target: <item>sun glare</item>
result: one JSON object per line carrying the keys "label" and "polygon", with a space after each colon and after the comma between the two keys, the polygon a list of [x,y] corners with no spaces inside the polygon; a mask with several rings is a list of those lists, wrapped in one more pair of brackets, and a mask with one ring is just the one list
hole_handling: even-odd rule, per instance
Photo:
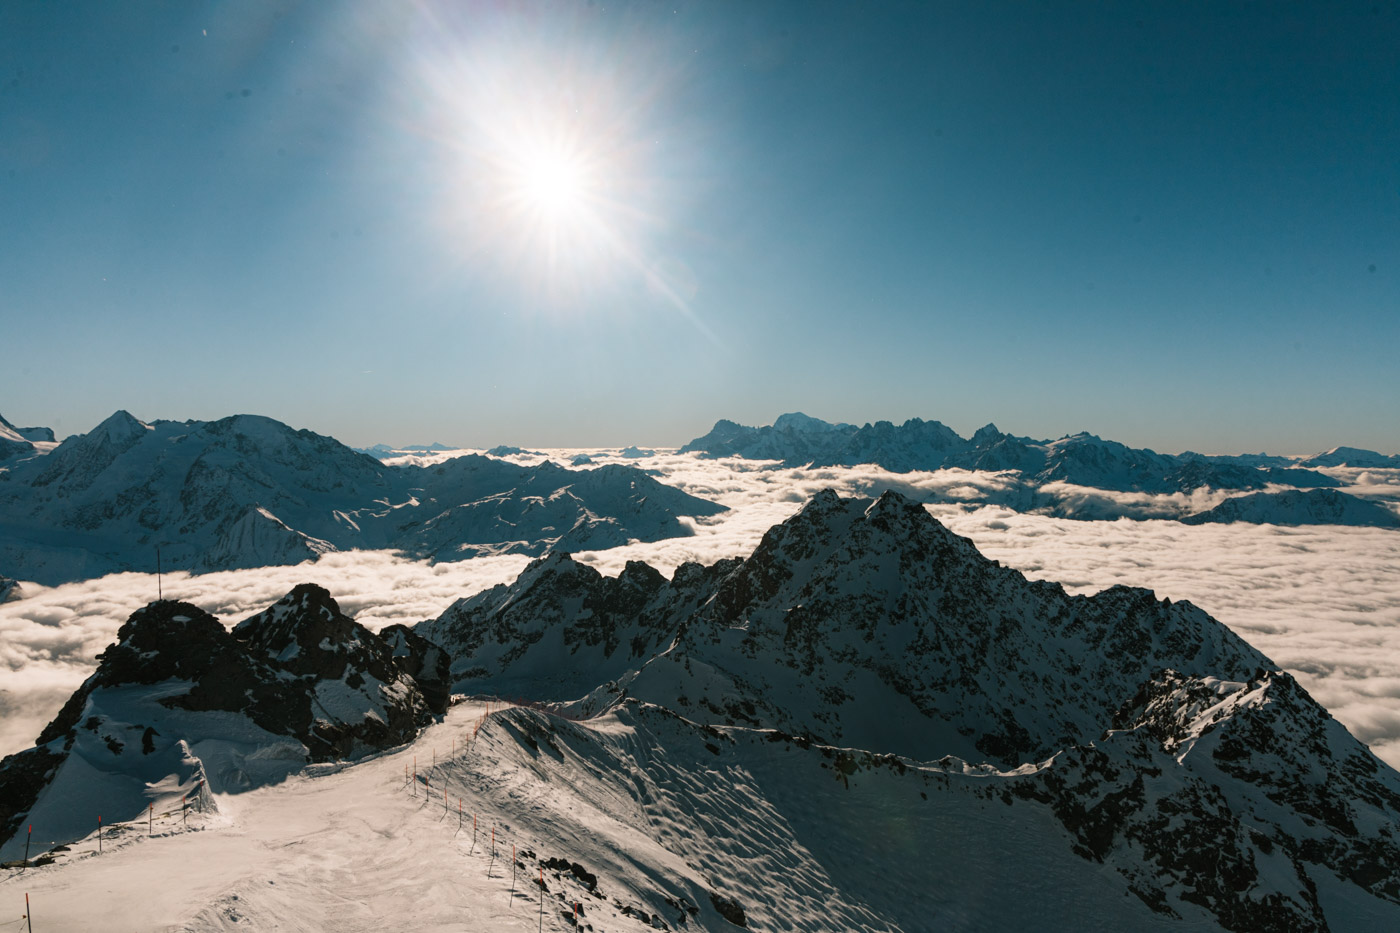
{"label": "sun glare", "polygon": [[[498,272],[530,293],[534,307],[577,309],[612,291],[641,284],[692,322],[711,340],[719,341],[690,309],[695,287],[668,272],[685,264],[656,253],[655,234],[671,225],[666,213],[673,182],[666,166],[655,162],[652,150],[665,138],[669,124],[658,115],[669,66],[645,46],[630,47],[627,55],[597,58],[512,33],[475,29],[417,62],[428,93],[421,95],[423,126],[429,136],[441,141],[448,195],[438,204],[449,235],[443,242],[459,244],[458,261]],[[452,28],[439,28],[437,39],[455,34]]]}
{"label": "sun glare", "polygon": [[519,181],[519,195],[534,209],[546,216],[562,217],[582,210],[587,198],[588,181],[579,160],[561,156],[541,156],[528,161],[522,166]]}

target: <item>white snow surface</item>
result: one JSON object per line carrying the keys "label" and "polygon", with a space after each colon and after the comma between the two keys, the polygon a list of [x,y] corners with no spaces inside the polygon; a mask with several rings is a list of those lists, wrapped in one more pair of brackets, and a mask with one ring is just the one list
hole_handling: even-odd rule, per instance
{"label": "white snow surface", "polygon": [[[738,903],[752,930],[964,931],[1020,928],[1032,921],[1045,931],[1219,930],[1208,916],[1187,906],[1186,923],[1165,921],[1129,893],[1122,875],[1072,856],[1064,829],[1032,804],[1004,802],[988,792],[1004,775],[948,763],[864,768],[843,782],[819,747],[805,749],[752,730],[703,730],[660,710],[632,705],[588,723],[568,723],[525,708],[497,711],[475,732],[487,705],[476,701],[458,706],[413,744],[352,766],[315,766],[244,794],[213,792],[211,806],[186,814],[159,805],[150,832],[145,818],[105,829],[100,855],[95,833],[59,855],[56,863],[0,876],[0,924],[18,920],[28,893],[35,930],[184,931],[572,930],[573,904],[582,904],[581,922],[600,932],[653,930],[652,916],[676,930],[735,930],[714,908],[711,891]],[[1380,910],[1335,884],[1337,911]],[[545,868],[541,904],[541,862],[577,863],[596,883],[564,867]],[[1400,911],[1373,917],[1394,926]]]}

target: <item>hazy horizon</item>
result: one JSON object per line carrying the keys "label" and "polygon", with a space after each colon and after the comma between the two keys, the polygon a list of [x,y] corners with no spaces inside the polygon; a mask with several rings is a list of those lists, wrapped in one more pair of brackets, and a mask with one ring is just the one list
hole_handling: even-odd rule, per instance
{"label": "hazy horizon", "polygon": [[[394,449],[440,444],[449,448],[483,450],[498,446],[566,450],[579,450],[624,448],[629,446],[674,449],[704,435],[720,420],[728,420],[752,427],[770,426],[779,416],[790,412],[778,412],[748,420],[721,415],[682,431],[690,431],[683,437],[675,435],[663,441],[612,434],[612,441],[593,441],[569,444],[511,439],[484,439],[462,442],[436,435],[419,437],[410,435],[403,429],[390,429],[388,439],[351,424],[349,430],[353,440],[315,425],[283,421],[292,428],[329,436],[350,447],[367,449],[381,444]],[[1340,440],[1318,448],[1289,450],[1247,445],[1211,450],[1201,445],[1173,447],[1151,442],[1151,431],[1134,432],[1144,440],[1133,440],[1109,434],[1090,426],[1054,433],[1023,430],[995,419],[971,425],[952,424],[936,415],[912,414],[904,418],[832,418],[793,409],[795,413],[805,414],[833,424],[845,421],[858,427],[880,421],[887,421],[898,425],[915,418],[927,421],[940,421],[965,438],[990,422],[1007,434],[1041,440],[1053,440],[1082,432],[1092,434],[1136,448],[1145,448],[1166,454],[1178,454],[1188,451],[1209,455],[1251,454],[1266,453],[1277,456],[1308,456],[1343,446],[1366,449],[1366,445]],[[143,422],[170,421],[213,421],[236,415],[275,417],[264,412],[242,411],[204,417],[151,417],[119,407]],[[66,432],[54,428],[57,441],[87,433],[116,411],[100,416],[88,428]],[[17,427],[55,427],[48,423],[11,418],[1,409],[0,415]],[[1382,447],[1375,450],[1383,455],[1396,452]]]}

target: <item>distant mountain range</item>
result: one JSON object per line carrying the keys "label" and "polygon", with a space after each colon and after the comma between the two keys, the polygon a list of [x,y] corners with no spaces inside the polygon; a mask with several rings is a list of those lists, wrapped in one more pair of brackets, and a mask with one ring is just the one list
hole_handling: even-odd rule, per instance
{"label": "distant mountain range", "polygon": [[0,473],[0,567],[10,577],[52,584],[128,569],[154,569],[157,545],[166,567],[202,571],[294,563],[334,550],[392,548],[419,558],[450,560],[499,553],[541,554],[550,549],[584,550],[690,534],[678,517],[715,515],[725,508],[660,483],[639,470],[618,465],[575,471],[548,462],[530,468],[473,454],[428,467],[391,467],[326,437],[259,416],[240,415],[209,422],[140,421],[121,410],[87,434],[68,438],[45,456],[17,460]]}
{"label": "distant mountain range", "polygon": [[351,448],[358,452],[381,458],[406,452],[415,453],[433,453],[459,449],[435,442],[427,445],[408,445],[397,447],[384,444],[376,444],[367,448]]}
{"label": "distant mountain range", "polygon": [[1260,490],[1271,484],[1308,488],[1337,487],[1339,481],[1303,466],[1400,467],[1400,456],[1389,457],[1370,451],[1341,447],[1313,457],[1296,460],[1264,454],[1209,456],[1189,452],[1178,455],[1160,454],[1149,449],[1137,449],[1083,432],[1052,441],[1008,435],[989,423],[966,440],[941,422],[910,419],[900,426],[884,420],[859,427],[843,423],[833,424],[799,413],[782,414],[772,425],[754,428],[721,419],[708,433],[685,444],[680,452],[698,452],[705,456],[779,460],[790,466],[853,466],[872,463],[892,472],[928,471],[945,468],[993,471],[1016,470],[1036,485],[1063,482],[1109,490],[1160,493],[1199,489]]}
{"label": "distant mountain range", "polygon": [[[1317,491],[1339,487],[1343,483],[1313,467],[1400,468],[1400,458],[1344,446],[1307,458],[1287,458],[1265,454],[1205,455],[1190,452],[1174,455],[1134,448],[1084,432],[1051,441],[1008,435],[990,423],[965,439],[940,422],[912,419],[899,426],[885,420],[860,427],[843,423],[833,424],[799,413],[789,413],[762,427],[749,427],[722,419],[706,434],[681,447],[681,452],[696,452],[705,457],[733,457],[781,461],[785,466],[814,468],[870,464],[895,473],[957,468],[972,471],[1015,472],[1024,494],[1002,496],[1004,505],[1042,510],[1065,518],[1115,518],[1102,503],[1087,506],[1061,488],[1068,485],[1115,493],[1171,494],[1208,490],[1252,493],[1248,507],[1227,509],[1217,515],[1236,514],[1235,520],[1284,524],[1332,523],[1390,525],[1397,516],[1388,509],[1335,490],[1325,497],[1269,489],[1282,486]],[[1324,507],[1305,507],[1300,503],[1324,503]]]}

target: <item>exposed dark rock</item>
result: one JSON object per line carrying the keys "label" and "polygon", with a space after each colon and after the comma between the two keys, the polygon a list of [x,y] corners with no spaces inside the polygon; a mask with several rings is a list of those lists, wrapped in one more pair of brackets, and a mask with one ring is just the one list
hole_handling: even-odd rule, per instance
{"label": "exposed dark rock", "polygon": [[163,729],[109,722],[102,712],[101,693],[108,689],[159,685],[154,705],[187,711],[241,713],[266,732],[295,739],[313,762],[343,758],[408,742],[433,715],[414,679],[397,665],[391,646],[343,614],[324,588],[304,583],[267,610],[240,623],[231,634],[218,619],[191,604],[166,600],[152,603],[134,613],[118,631],[117,641],[100,655],[98,667],[39,735],[35,748],[7,758],[0,765],[0,844],[7,840],[83,731],[93,734],[114,757],[122,757],[128,730],[140,730],[142,755],[153,755],[181,738]]}
{"label": "exposed dark rock", "polygon": [[709,892],[710,901],[715,910],[726,920],[739,927],[747,927],[746,915],[742,907],[735,901],[716,892]]}
{"label": "exposed dark rock", "polygon": [[405,673],[414,678],[430,709],[437,714],[445,713],[450,703],[452,682],[450,668],[451,659],[444,649],[402,624],[392,624],[380,630],[379,636],[391,649],[395,663]]}

